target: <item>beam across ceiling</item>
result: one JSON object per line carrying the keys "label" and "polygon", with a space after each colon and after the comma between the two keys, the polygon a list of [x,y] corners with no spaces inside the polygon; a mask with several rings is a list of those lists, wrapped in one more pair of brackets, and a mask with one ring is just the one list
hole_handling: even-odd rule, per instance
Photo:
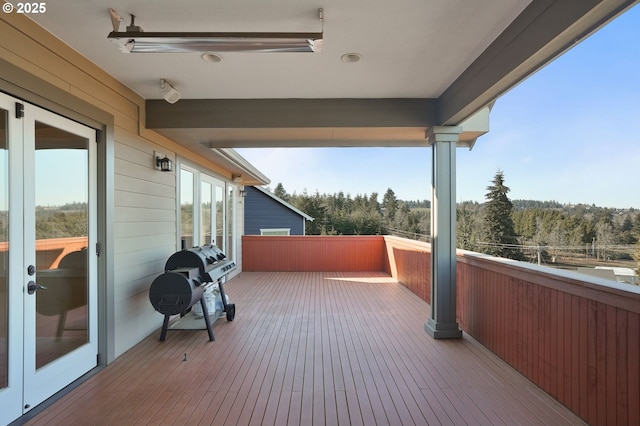
{"label": "beam across ceiling", "polygon": [[146,100],[146,127],[152,129],[225,128],[319,128],[420,127],[431,126],[437,122],[436,99],[411,99],[186,99],[174,104],[169,104],[162,100]]}
{"label": "beam across ceiling", "polygon": [[146,100],[146,127],[185,145],[203,144],[209,148],[331,146],[426,146],[425,133],[437,117],[435,100],[431,99],[209,99],[205,100],[189,99],[170,105],[162,100]]}
{"label": "beam across ceiling", "polygon": [[[436,123],[435,99],[285,99],[195,100],[191,99],[170,104],[161,100],[146,100],[146,127],[185,146],[203,145],[208,148],[286,147],[426,147],[425,133]],[[489,108],[485,108],[461,124],[464,130],[460,137],[460,146],[472,147],[477,137],[488,131]]]}

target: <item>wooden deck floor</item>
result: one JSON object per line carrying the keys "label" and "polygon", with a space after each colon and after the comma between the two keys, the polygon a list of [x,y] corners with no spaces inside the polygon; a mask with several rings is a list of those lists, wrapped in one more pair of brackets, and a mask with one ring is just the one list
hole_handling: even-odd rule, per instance
{"label": "wooden deck floor", "polygon": [[[544,425],[583,424],[578,418],[467,335],[461,340],[450,341],[434,340],[423,330],[430,307],[402,286],[381,273],[244,273],[227,284],[226,290],[237,307],[236,319],[231,323],[222,318],[214,324],[215,342],[209,342],[206,331],[170,331],[165,342],[158,342],[159,332],[155,333],[33,419],[27,424],[137,424],[322,425],[348,424],[359,425],[458,425],[465,424],[500,425],[531,424]],[[158,314],[158,327],[163,318]]]}

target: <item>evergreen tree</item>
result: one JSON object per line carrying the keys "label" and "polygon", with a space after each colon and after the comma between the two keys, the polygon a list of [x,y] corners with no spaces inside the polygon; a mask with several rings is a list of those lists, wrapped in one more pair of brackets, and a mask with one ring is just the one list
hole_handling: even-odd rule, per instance
{"label": "evergreen tree", "polygon": [[[381,211],[380,204],[378,201],[378,193],[376,192],[372,192],[366,204],[366,210],[371,212],[375,212],[376,213],[381,214]],[[365,197],[366,199],[366,194]]]}
{"label": "evergreen tree", "polygon": [[398,201],[393,190],[389,187],[383,197],[382,206],[384,209],[384,215],[388,222],[393,222],[394,218],[395,218],[395,214],[398,208]]}
{"label": "evergreen tree", "polygon": [[618,242],[624,244],[635,244],[638,240],[634,234],[633,227],[633,221],[630,215],[626,215],[620,227],[618,239]]}
{"label": "evergreen tree", "polygon": [[498,170],[492,182],[493,184],[487,187],[488,193],[484,196],[487,200],[485,205],[484,224],[484,237],[487,245],[484,251],[488,254],[499,257],[509,258],[517,260],[522,260],[526,259],[518,246],[518,240],[514,228],[514,223],[511,215],[513,206],[507,195],[510,189],[504,185],[504,176],[502,171]]}
{"label": "evergreen tree", "polygon": [[296,197],[293,204],[297,208],[315,219],[313,222],[306,222],[305,231],[307,235],[320,235],[326,230],[325,226],[326,220],[326,208],[323,199],[317,191],[311,197],[305,190],[302,195]]}
{"label": "evergreen tree", "polygon": [[633,232],[635,232],[637,238],[640,240],[640,213],[636,213],[635,217],[633,221],[633,229],[632,227]]}
{"label": "evergreen tree", "polygon": [[456,243],[457,247],[466,250],[474,250],[473,238],[474,222],[471,212],[467,210],[465,205],[463,205],[457,209],[457,228],[456,237],[457,241]]}
{"label": "evergreen tree", "polygon": [[640,238],[636,246],[636,249],[633,255],[633,258],[636,260],[637,264],[636,274],[640,276]]}
{"label": "evergreen tree", "polygon": [[286,191],[282,183],[278,183],[274,191],[274,195],[287,202],[289,202],[291,197],[289,195]]}

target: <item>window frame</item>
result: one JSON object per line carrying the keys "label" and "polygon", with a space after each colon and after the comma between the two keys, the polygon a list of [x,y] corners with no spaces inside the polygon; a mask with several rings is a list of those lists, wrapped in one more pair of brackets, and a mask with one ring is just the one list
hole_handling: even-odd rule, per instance
{"label": "window frame", "polygon": [[[193,210],[192,214],[193,226],[192,247],[211,243],[211,241],[201,241],[203,227],[201,210],[202,204],[202,184],[207,183],[211,185],[212,206],[212,222],[217,214],[216,202],[222,201],[222,218],[221,225],[222,229],[220,241],[213,233],[217,231],[217,223],[212,223],[212,237],[216,245],[231,259],[236,258],[237,234],[235,212],[236,197],[229,198],[229,193],[238,188],[223,177],[182,160],[177,167],[176,203],[177,207],[176,230],[176,244],[177,248],[182,248],[182,172],[185,171],[193,174],[193,183],[191,188],[193,200]],[[220,201],[216,198],[217,188],[222,188],[222,197]],[[228,240],[233,241],[230,253]]]}
{"label": "window frame", "polygon": [[[268,236],[290,236],[291,228],[260,228],[260,235],[263,236],[267,235]],[[282,233],[282,232],[286,232],[287,233]]]}

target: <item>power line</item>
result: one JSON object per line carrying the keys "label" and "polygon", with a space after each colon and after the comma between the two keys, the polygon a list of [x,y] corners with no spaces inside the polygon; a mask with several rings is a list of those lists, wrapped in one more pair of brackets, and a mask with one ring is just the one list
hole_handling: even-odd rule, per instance
{"label": "power line", "polygon": [[392,228],[387,228],[388,231],[394,235],[413,239],[418,240],[430,242],[432,237],[428,234],[421,233]]}
{"label": "power line", "polygon": [[544,245],[509,244],[494,243],[486,242],[475,242],[476,245],[511,248],[532,249],[542,248],[545,249],[568,250],[584,250],[587,246],[590,250],[593,246],[596,249],[619,250],[634,250],[637,245],[612,245],[600,244],[592,245],[590,242],[580,246],[566,246]]}

